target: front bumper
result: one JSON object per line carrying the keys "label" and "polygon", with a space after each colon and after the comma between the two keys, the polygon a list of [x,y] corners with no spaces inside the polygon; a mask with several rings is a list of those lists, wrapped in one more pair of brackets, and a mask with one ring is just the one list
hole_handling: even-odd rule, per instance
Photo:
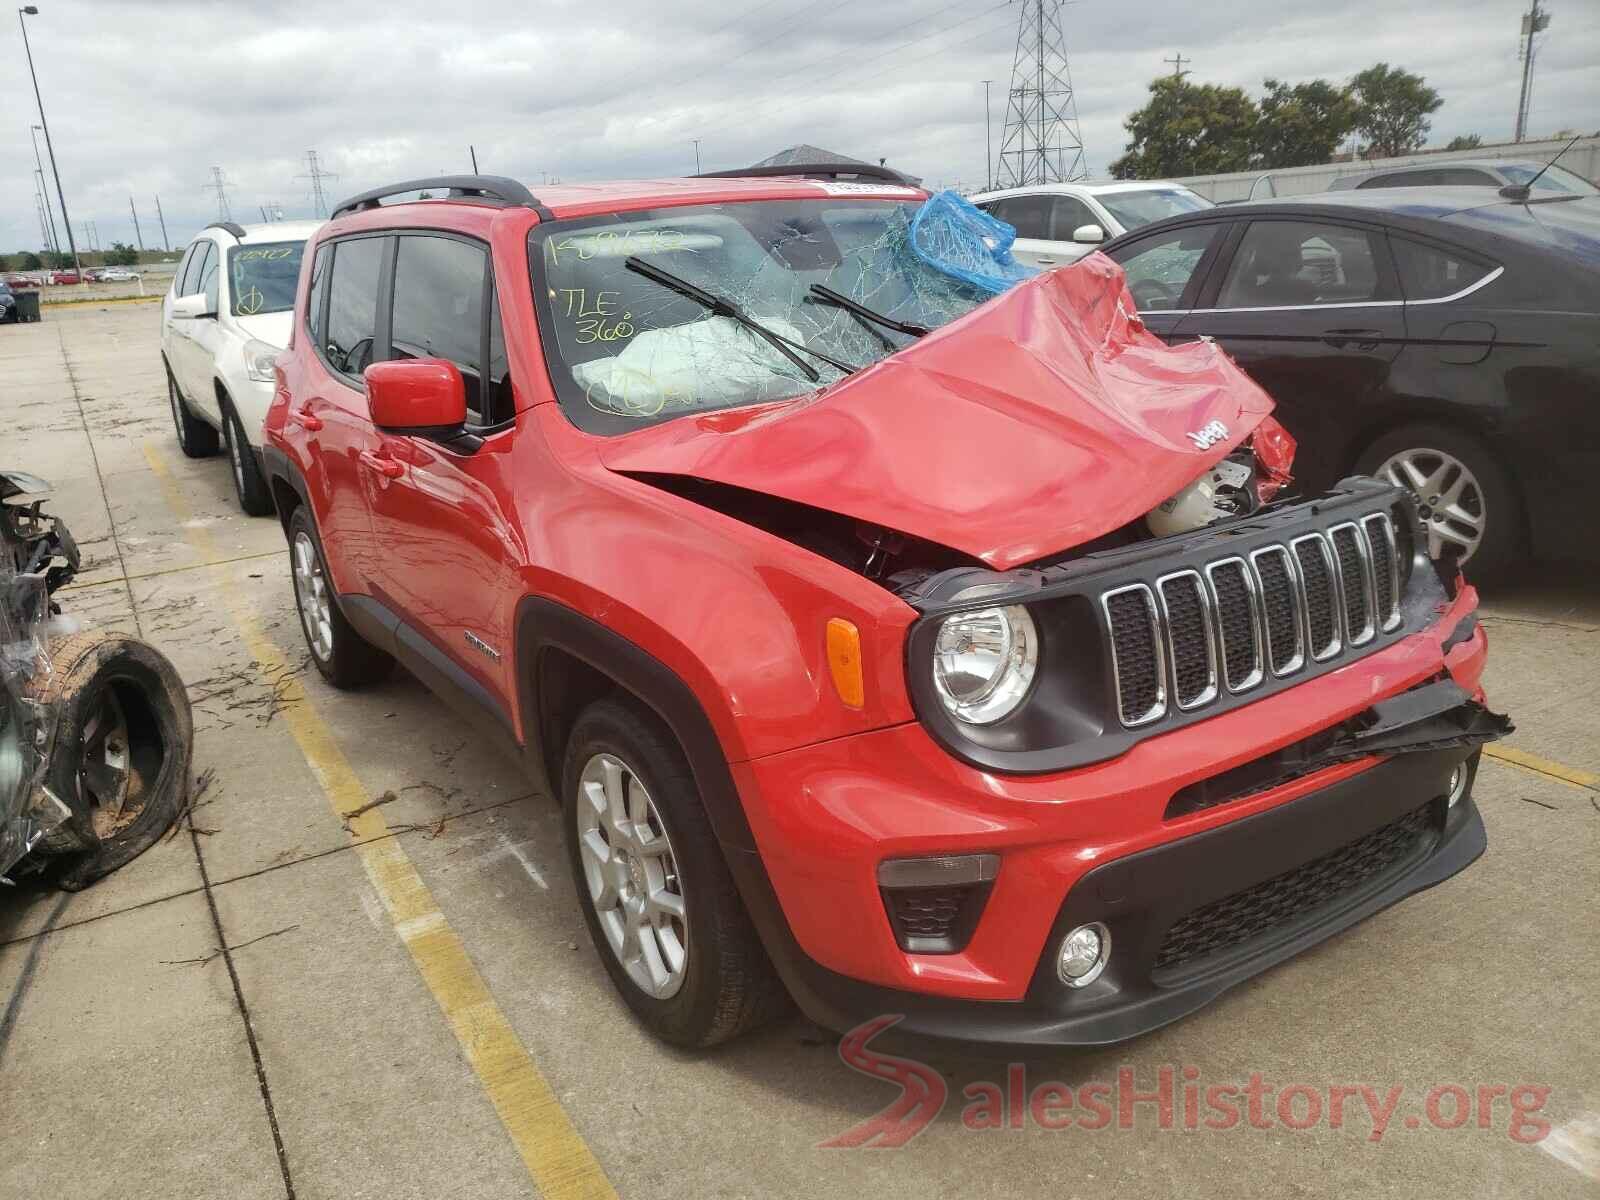
{"label": "front bumper", "polygon": [[[1476,695],[1487,648],[1484,633],[1472,619],[1477,596],[1467,587],[1428,629],[1295,689],[1144,742],[1116,759],[1053,776],[1007,777],[957,763],[913,724],[732,766],[758,852],[729,852],[730,863],[774,961],[802,1008],[822,1024],[843,1029],[875,1015],[903,1014],[903,1029],[934,1037],[1006,1043],[1096,1044],[1134,1036],[1182,1016],[1254,973],[1465,867],[1484,849],[1484,833],[1469,796],[1447,811],[1442,801],[1454,769],[1474,753],[1471,745],[1427,744],[1387,758],[1380,752],[1326,765],[1246,796],[1189,813],[1169,808],[1178,793],[1336,725],[1447,673],[1457,694]],[[1409,815],[1404,846],[1387,841],[1383,861],[1333,896],[1315,896],[1269,928],[1184,962],[1160,948],[1171,926],[1186,915],[1339,851]],[[955,954],[911,953],[897,946],[874,875],[884,859],[979,853],[999,855],[1001,867],[969,941]],[[1056,981],[1053,955],[1067,929],[1102,921],[1112,934],[1111,965],[1094,984],[1074,991]]]}
{"label": "front bumper", "polygon": [[[1439,751],[1393,759],[1288,804],[1094,868],[1077,882],[1058,911],[1025,997],[1013,1002],[971,1001],[875,986],[828,971],[810,960],[792,963],[785,979],[806,1014],[824,1026],[843,1031],[879,1015],[900,1014],[899,1032],[955,1042],[1009,1045],[1096,1045],[1116,1042],[1152,1031],[1200,1008],[1226,990],[1416,892],[1440,883],[1472,863],[1486,848],[1485,828],[1469,794],[1448,810],[1444,799],[1449,778],[1467,751]],[[1241,892],[1248,893],[1396,824],[1420,809],[1422,828],[1388,867],[1354,887],[1247,940],[1174,967],[1155,967],[1169,927],[1185,915]],[[1053,951],[1070,928],[1099,921],[1110,930],[1112,951],[1104,974],[1082,990],[1069,989],[1055,977]]]}

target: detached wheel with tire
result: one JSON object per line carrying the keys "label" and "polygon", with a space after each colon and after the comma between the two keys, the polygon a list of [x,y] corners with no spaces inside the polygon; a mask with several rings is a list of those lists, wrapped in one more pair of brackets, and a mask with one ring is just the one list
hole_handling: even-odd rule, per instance
{"label": "detached wheel with tire", "polygon": [[1501,574],[1525,557],[1523,513],[1518,495],[1501,463],[1474,437],[1443,426],[1419,424],[1398,429],[1380,437],[1361,455],[1355,471],[1385,479],[1410,490],[1417,498],[1428,537],[1428,552],[1435,557],[1453,546],[1470,577],[1487,578]]}
{"label": "detached wheel with tire", "polygon": [[238,499],[242,510],[249,516],[266,516],[276,512],[272,495],[248,436],[231,400],[223,395],[220,404],[224,425],[223,434]]}
{"label": "detached wheel with tire", "polygon": [[304,634],[315,665],[326,680],[337,688],[350,689],[383,680],[393,671],[393,658],[361,637],[345,619],[339,607],[312,520],[305,505],[294,508],[288,527],[291,567],[295,598]]}
{"label": "detached wheel with tire", "polygon": [[196,458],[208,457],[215,454],[219,447],[219,436],[217,430],[191,412],[178,387],[169,366],[166,370],[166,376],[170,407],[180,448],[187,457]]}
{"label": "detached wheel with tire", "polygon": [[185,686],[166,657],[145,642],[119,634],[89,633],[71,636],[50,646],[50,671],[29,685],[30,696],[54,707],[57,714],[44,784],[71,810],[68,818],[43,838],[40,848],[59,887],[78,891],[131,861],[156,841],[182,813],[188,796],[193,744],[192,714]]}
{"label": "detached wheel with tire", "polygon": [[739,897],[703,807],[689,766],[671,733],[651,710],[630,701],[604,698],[581,712],[568,739],[562,775],[564,824],[570,862],[585,920],[606,970],[628,1006],[653,1033],[671,1044],[698,1049],[723,1042],[787,1009],[787,999]]}

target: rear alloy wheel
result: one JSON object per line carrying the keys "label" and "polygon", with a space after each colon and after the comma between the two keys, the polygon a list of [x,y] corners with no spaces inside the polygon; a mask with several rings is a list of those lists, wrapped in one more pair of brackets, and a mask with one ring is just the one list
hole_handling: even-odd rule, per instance
{"label": "rear alloy wheel", "polygon": [[294,508],[288,524],[292,579],[297,607],[306,641],[318,670],[328,682],[341,689],[349,689],[380,681],[392,673],[394,658],[366,640],[345,620],[332,589],[332,582],[306,507]]}
{"label": "rear alloy wheel", "polygon": [[1383,436],[1361,456],[1356,471],[1383,478],[1413,493],[1426,534],[1428,554],[1435,559],[1447,552],[1455,553],[1473,577],[1491,577],[1523,557],[1523,526],[1519,500],[1500,464],[1471,437],[1440,426],[1413,426]]}
{"label": "rear alloy wheel", "polygon": [[166,373],[170,406],[178,442],[184,454],[191,458],[208,457],[215,454],[220,446],[218,432],[203,420],[191,413],[177,386],[172,372],[169,368]]}

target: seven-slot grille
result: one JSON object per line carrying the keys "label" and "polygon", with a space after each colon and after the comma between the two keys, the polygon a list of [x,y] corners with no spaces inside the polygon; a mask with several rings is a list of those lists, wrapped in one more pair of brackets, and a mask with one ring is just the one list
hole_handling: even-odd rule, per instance
{"label": "seven-slot grille", "polygon": [[1382,512],[1253,550],[1248,557],[1222,556],[1195,570],[1182,570],[1158,577],[1153,587],[1139,582],[1103,592],[1101,604],[1108,631],[1120,721],[1130,729],[1161,719],[1171,703],[1186,712],[1214,702],[1225,688],[1230,694],[1248,691],[1270,675],[1278,679],[1338,655],[1343,649],[1363,646],[1400,624],[1398,562],[1394,529],[1388,514]]}

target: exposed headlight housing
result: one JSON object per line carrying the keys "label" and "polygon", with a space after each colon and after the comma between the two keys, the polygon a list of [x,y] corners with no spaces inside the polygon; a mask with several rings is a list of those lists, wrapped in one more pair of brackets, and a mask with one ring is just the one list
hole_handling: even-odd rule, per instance
{"label": "exposed headlight housing", "polygon": [[1036,627],[1025,606],[1013,605],[956,613],[946,617],[940,625],[934,647],[933,677],[935,688],[946,710],[958,720],[971,725],[991,725],[1014,712],[1026,697],[1036,674],[1039,644]]}
{"label": "exposed headlight housing", "polygon": [[246,370],[250,379],[269,383],[274,382],[274,362],[281,349],[261,341],[252,339],[246,343],[243,349]]}

